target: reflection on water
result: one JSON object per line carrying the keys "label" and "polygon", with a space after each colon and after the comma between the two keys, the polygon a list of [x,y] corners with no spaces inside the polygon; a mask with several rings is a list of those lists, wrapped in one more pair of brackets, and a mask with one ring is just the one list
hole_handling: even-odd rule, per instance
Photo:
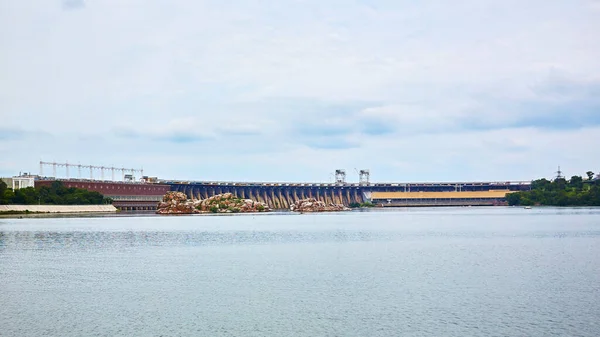
{"label": "reflection on water", "polygon": [[154,231],[150,232],[137,231],[117,232],[27,232],[0,232],[0,249],[7,249],[8,245],[12,249],[19,249],[23,250],[40,249],[46,250],[55,249],[111,249],[133,247],[160,246],[166,247],[185,246],[258,244],[270,244],[300,242],[337,242],[383,240],[390,240],[390,234],[365,231],[358,231],[352,232],[338,231],[314,233],[309,232],[287,231],[276,232],[260,231],[212,232],[207,231],[181,232]]}
{"label": "reflection on water", "polygon": [[[39,249],[43,250],[70,249],[87,250],[128,248],[137,247],[161,247],[220,245],[263,244],[346,242],[355,241],[418,240],[438,238],[498,238],[502,237],[509,238],[515,236],[509,233],[485,233],[424,231],[420,233],[410,233],[406,235],[396,232],[358,231],[345,231],[307,232],[282,230],[277,232],[267,231],[229,231],[225,232],[193,231],[174,232],[162,231],[92,232],[0,232],[0,251],[6,248],[24,250]],[[560,231],[556,232],[536,231],[520,234],[519,237],[542,238],[569,238],[586,237],[595,238],[600,237],[600,230],[587,230],[585,231]]]}

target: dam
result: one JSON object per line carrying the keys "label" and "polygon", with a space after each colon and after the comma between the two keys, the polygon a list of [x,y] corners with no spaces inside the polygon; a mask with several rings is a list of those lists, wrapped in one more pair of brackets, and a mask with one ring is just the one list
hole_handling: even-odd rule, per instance
{"label": "dam", "polygon": [[[28,177],[32,186],[49,186],[55,181],[61,181],[66,187],[82,188],[98,192],[112,199],[114,206],[121,210],[155,210],[163,195],[170,190],[185,193],[189,199],[205,199],[218,194],[231,193],[239,198],[256,200],[267,204],[274,209],[289,209],[290,205],[301,199],[312,198],[323,202],[353,206],[369,202],[378,207],[439,206],[482,206],[505,205],[507,193],[531,190],[531,181],[427,182],[371,182],[369,170],[356,170],[359,175],[358,183],[346,182],[346,172],[342,169],[335,170],[335,181],[327,183],[301,182],[253,182],[219,181],[199,181],[168,179],[144,176],[144,170],[53,162],[49,163],[40,161],[40,175]],[[44,166],[51,166],[52,176],[48,177],[41,174]],[[66,178],[57,178],[57,168],[65,167]],[[69,177],[69,170],[77,172],[78,179]],[[89,171],[89,178],[82,178],[82,171]],[[115,173],[122,177],[122,181],[116,181]],[[135,179],[134,173],[140,173],[141,178]]]}
{"label": "dam", "polygon": [[231,193],[240,198],[246,198],[263,202],[276,209],[288,208],[295,201],[308,198],[313,198],[326,203],[331,203],[349,205],[370,202],[380,207],[417,206],[448,206],[453,205],[468,206],[501,205],[505,203],[505,197],[507,193],[530,190],[531,182],[522,181],[494,182],[390,183],[293,183],[271,182],[232,182],[160,180],[161,185],[171,185],[171,190],[182,192],[192,199],[205,199],[216,194]]}
{"label": "dam", "polygon": [[121,210],[155,210],[163,195],[170,190],[185,193],[189,199],[205,199],[218,194],[231,193],[237,197],[264,202],[274,209],[289,209],[291,204],[301,199],[312,198],[326,203],[341,204],[348,206],[369,202],[379,207],[438,206],[481,206],[504,205],[506,193],[531,190],[531,182],[522,181],[512,182],[446,182],[434,183],[430,182],[418,183],[314,183],[250,182],[196,181],[188,181],[149,179],[144,178],[139,181],[120,182],[83,179],[60,179],[49,177],[36,177],[35,186],[49,186],[55,181],[61,181],[66,187],[82,188],[100,193],[112,199],[115,207]]}

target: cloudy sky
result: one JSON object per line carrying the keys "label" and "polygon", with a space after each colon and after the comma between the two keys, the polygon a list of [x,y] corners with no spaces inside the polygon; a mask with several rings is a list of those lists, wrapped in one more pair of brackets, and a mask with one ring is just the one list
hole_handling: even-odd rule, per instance
{"label": "cloudy sky", "polygon": [[203,180],[282,181],[331,181],[334,169],[347,169],[349,181],[357,181],[356,169],[370,169],[373,181],[527,180],[551,176],[559,164],[567,175],[600,171],[600,0],[349,0],[213,1],[169,0],[0,0],[0,176],[14,175],[22,171],[39,172],[39,160],[143,168],[146,174],[167,178]]}

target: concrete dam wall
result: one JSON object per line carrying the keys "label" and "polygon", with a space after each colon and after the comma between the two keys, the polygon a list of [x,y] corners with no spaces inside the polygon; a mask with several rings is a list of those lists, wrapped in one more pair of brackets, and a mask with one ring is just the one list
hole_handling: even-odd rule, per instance
{"label": "concrete dam wall", "polygon": [[225,193],[231,193],[237,197],[247,199],[251,199],[268,204],[270,208],[280,209],[289,208],[291,204],[298,200],[309,198],[314,198],[323,202],[348,205],[354,202],[362,203],[365,199],[363,187],[345,186],[291,186],[287,185],[277,186],[270,186],[266,185],[254,186],[245,185],[240,186],[234,185],[184,184],[171,184],[171,190],[185,193],[189,198],[198,199],[205,199],[214,195]]}

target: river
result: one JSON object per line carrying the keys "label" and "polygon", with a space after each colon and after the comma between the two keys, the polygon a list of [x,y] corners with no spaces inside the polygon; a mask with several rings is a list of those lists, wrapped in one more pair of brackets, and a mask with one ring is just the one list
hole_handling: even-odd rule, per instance
{"label": "river", "polygon": [[600,336],[600,208],[524,208],[492,207],[488,208],[435,208],[376,210],[323,214],[301,214],[277,213],[254,215],[140,216],[0,219],[0,336],[486,336]]}

